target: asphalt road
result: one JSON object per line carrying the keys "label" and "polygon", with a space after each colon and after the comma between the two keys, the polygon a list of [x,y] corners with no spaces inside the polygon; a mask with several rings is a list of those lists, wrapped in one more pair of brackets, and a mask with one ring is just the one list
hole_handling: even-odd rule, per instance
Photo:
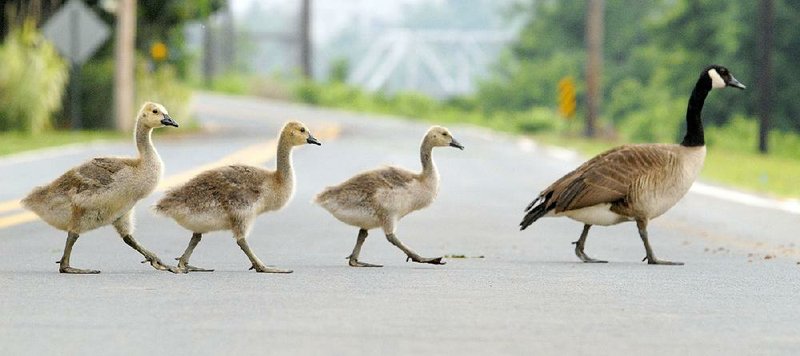
{"label": "asphalt road", "polygon": [[[397,236],[424,256],[459,255],[484,258],[448,258],[445,266],[412,264],[376,230],[368,237],[361,255],[362,261],[385,264],[384,268],[350,269],[346,261],[358,231],[339,222],[310,202],[313,194],[362,170],[389,163],[419,170],[418,144],[428,124],[264,101],[198,94],[193,105],[197,116],[212,130],[202,134],[157,136],[154,141],[166,165],[167,180],[224,159],[269,160],[270,151],[258,147],[271,140],[284,120],[300,119],[324,134],[322,147],[303,147],[294,153],[298,193],[286,209],[259,217],[248,241],[263,262],[296,271],[290,275],[256,274],[228,232],[208,234],[192,255],[192,263],[216,272],[175,275],[153,270],[108,227],[83,234],[71,256],[74,267],[100,269],[102,274],[86,276],[60,275],[54,263],[61,255],[66,235],[37,220],[31,221],[12,205],[34,186],[48,182],[68,168],[96,155],[132,155],[135,147],[128,142],[75,146],[0,159],[0,355],[76,354],[336,354],[359,355],[428,353],[443,354],[797,354],[800,350],[800,265],[800,214],[787,203],[756,198],[732,199],[733,193],[709,194],[705,188],[691,193],[670,212],[651,223],[650,235],[657,257],[686,262],[685,266],[649,266],[640,261],[645,253],[633,223],[591,230],[586,251],[592,257],[611,260],[608,264],[581,264],[572,252],[582,225],[566,219],[543,219],[524,232],[517,231],[523,208],[543,187],[582,161],[576,155],[522,139],[465,126],[449,127],[466,150],[439,148],[433,154],[442,177],[439,197],[431,207],[408,216],[399,225]],[[153,215],[149,208],[162,193],[158,192],[137,205],[137,240],[167,261],[183,252],[191,234],[167,219]]]}

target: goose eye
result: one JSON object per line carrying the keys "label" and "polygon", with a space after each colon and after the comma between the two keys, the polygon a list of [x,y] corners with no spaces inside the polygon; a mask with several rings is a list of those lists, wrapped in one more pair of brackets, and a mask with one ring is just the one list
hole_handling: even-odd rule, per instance
{"label": "goose eye", "polygon": [[153,110],[152,111],[153,114],[157,114],[158,112],[159,111],[155,109]]}
{"label": "goose eye", "polygon": [[306,129],[305,128],[301,128],[300,131],[301,133],[305,133],[306,131]]}

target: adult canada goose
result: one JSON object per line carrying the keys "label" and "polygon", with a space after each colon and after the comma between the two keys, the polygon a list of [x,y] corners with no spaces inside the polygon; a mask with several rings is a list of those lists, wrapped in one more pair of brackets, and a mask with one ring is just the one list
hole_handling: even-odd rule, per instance
{"label": "adult canada goose", "polygon": [[390,243],[399,248],[407,255],[407,259],[418,263],[443,264],[442,257],[428,258],[422,257],[401,242],[395,235],[396,225],[401,218],[412,212],[429,206],[437,196],[439,185],[439,175],[432,157],[432,148],[450,146],[463,150],[463,146],[455,140],[446,128],[438,126],[432,126],[422,140],[420,151],[422,171],[418,173],[395,167],[387,167],[361,173],[336,186],[329,187],[315,197],[315,202],[321,206],[342,222],[360,228],[355,247],[348,258],[350,267],[382,267],[381,265],[371,264],[358,261],[360,251],[370,229],[381,227]]}
{"label": "adult canada goose", "polygon": [[189,265],[189,260],[194,249],[201,239],[203,233],[221,230],[231,230],[237,243],[250,260],[252,266],[257,272],[276,273],[291,273],[291,271],[266,266],[251,250],[246,240],[255,219],[259,214],[280,209],[290,201],[295,191],[295,180],[291,154],[293,147],[305,144],[321,145],[304,124],[297,122],[289,122],[280,130],[277,149],[277,167],[275,171],[244,165],[233,165],[221,167],[202,172],[185,184],[170,190],[157,204],[155,208],[157,212],[172,218],[183,227],[194,233],[183,255],[178,258],[178,267],[182,272],[199,271],[213,271]]}
{"label": "adult canada goose", "polygon": [[681,144],[648,144],[626,145],[609,150],[591,159],[553,183],[525,208],[526,214],[520,224],[521,231],[543,216],[565,216],[584,223],[582,234],[575,244],[575,253],[584,262],[607,262],[591,258],[584,253],[584,245],[591,225],[609,226],[628,221],[635,221],[646,251],[646,259],[649,264],[681,265],[683,263],[660,260],[656,258],[649,243],[647,229],[648,221],[664,213],[678,202],[688,191],[702,167],[706,153],[701,113],[705,98],[712,89],[720,89],[728,86],[742,89],[746,87],[735,79],[726,67],[711,65],[702,71],[689,100],[686,116],[687,132]]}
{"label": "adult canada goose", "polygon": [[70,266],[70,257],[73,246],[81,233],[112,224],[126,243],[145,257],[145,262],[149,262],[156,269],[177,272],[174,267],[163,264],[157,256],[140,245],[133,237],[133,207],[137,201],[147,196],[154,190],[162,176],[163,164],[151,141],[151,129],[167,126],[179,127],[161,104],[147,102],[143,105],[137,116],[135,131],[135,141],[139,154],[138,158],[95,158],[66,172],[48,185],[35,188],[27,197],[22,200],[22,205],[35,213],[51,226],[68,233],[66,244],[62,258],[58,261],[60,273],[87,274],[95,274],[101,271],[95,270],[74,268]]}

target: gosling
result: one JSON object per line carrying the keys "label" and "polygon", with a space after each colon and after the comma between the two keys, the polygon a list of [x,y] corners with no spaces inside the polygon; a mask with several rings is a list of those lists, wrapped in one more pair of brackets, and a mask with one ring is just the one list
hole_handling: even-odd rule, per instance
{"label": "gosling", "polygon": [[23,206],[32,211],[48,224],[67,233],[67,240],[62,258],[58,261],[60,273],[81,274],[98,274],[99,270],[73,268],[70,264],[70,257],[73,247],[81,233],[93,230],[109,224],[113,225],[125,243],[137,251],[156,269],[177,273],[177,268],[163,264],[157,256],[140,245],[132,236],[134,228],[133,219],[135,203],[150,194],[156,187],[162,175],[163,164],[151,140],[152,129],[167,126],[179,127],[161,104],[146,102],[138,113],[135,129],[135,141],[139,154],[139,158],[95,158],[66,172],[48,185],[35,188],[22,202]]}
{"label": "gosling", "polygon": [[233,165],[212,169],[199,174],[184,185],[171,189],[155,206],[156,212],[172,218],[181,226],[193,232],[190,242],[182,256],[178,258],[178,269],[182,272],[210,272],[214,270],[196,267],[189,265],[189,260],[194,249],[201,240],[204,233],[222,230],[231,230],[239,246],[249,259],[256,272],[273,273],[291,273],[292,271],[266,266],[251,250],[246,239],[258,214],[281,209],[292,199],[295,189],[295,180],[291,154],[293,147],[305,144],[321,145],[304,124],[297,122],[287,122],[280,132],[277,149],[277,167],[275,171],[271,171],[257,167],[242,165]]}
{"label": "gosling", "polygon": [[360,228],[355,246],[352,252],[347,258],[351,267],[382,267],[382,265],[365,263],[358,260],[361,248],[368,234],[368,230],[379,227],[383,229],[388,241],[403,251],[407,256],[406,261],[441,265],[445,263],[441,257],[429,258],[422,257],[401,242],[394,234],[398,221],[409,213],[429,206],[436,197],[439,187],[439,175],[435,164],[432,159],[432,148],[448,146],[464,150],[463,146],[455,140],[446,128],[438,126],[432,126],[422,140],[420,151],[422,171],[418,173],[395,167],[387,167],[361,173],[336,186],[328,187],[315,197],[315,202],[321,206],[342,222]]}

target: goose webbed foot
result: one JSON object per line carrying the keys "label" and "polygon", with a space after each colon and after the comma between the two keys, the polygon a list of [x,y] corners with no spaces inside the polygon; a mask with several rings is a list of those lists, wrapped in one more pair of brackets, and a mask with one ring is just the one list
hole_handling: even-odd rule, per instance
{"label": "goose webbed foot", "polygon": [[263,264],[257,264],[253,263],[249,270],[255,270],[256,272],[263,273],[282,273],[284,274],[293,273],[293,270],[283,269],[273,267],[269,267]]}
{"label": "goose webbed foot", "polygon": [[683,262],[679,262],[664,260],[657,259],[655,256],[645,256],[642,261],[646,261],[649,263],[647,264],[656,265],[684,265],[684,263]]}
{"label": "goose webbed foot", "polygon": [[572,242],[572,244],[576,245],[575,252],[576,256],[581,259],[582,262],[587,263],[608,263],[608,261],[604,260],[595,259],[590,257],[584,252],[582,244],[580,244],[580,240],[578,241]]}
{"label": "goose webbed foot", "polygon": [[446,261],[443,261],[443,257],[426,258],[418,256],[410,255],[408,256],[407,257],[406,262],[411,261],[418,263],[422,263],[438,265],[442,265],[446,264]]}

